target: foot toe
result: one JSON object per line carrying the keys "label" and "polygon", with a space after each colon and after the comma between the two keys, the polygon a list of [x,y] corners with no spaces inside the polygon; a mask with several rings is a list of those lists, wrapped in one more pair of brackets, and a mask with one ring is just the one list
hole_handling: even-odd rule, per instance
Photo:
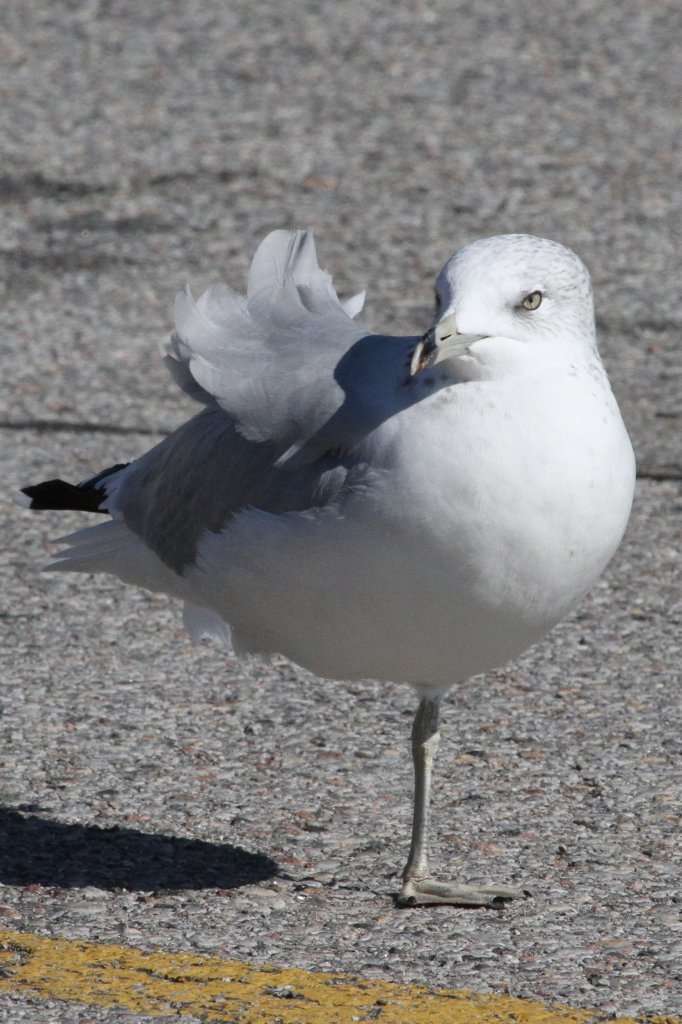
{"label": "foot toe", "polygon": [[494,906],[525,895],[523,890],[497,884],[485,885],[473,885],[439,882],[430,878],[406,880],[397,900],[399,906],[417,906],[443,904],[474,906]]}

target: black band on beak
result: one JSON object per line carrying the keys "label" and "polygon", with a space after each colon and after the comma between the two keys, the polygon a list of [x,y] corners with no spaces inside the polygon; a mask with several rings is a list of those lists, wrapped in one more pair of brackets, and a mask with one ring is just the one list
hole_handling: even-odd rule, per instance
{"label": "black band on beak", "polygon": [[412,377],[426,368],[429,364],[430,358],[435,352],[437,348],[435,326],[433,326],[420,338],[415,347],[410,364],[410,376]]}

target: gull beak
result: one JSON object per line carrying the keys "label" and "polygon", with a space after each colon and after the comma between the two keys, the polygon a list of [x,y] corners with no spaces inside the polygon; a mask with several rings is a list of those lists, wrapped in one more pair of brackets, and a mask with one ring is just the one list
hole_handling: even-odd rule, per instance
{"label": "gull beak", "polygon": [[454,314],[450,314],[431,327],[418,342],[415,348],[410,365],[410,377],[432,367],[438,362],[464,355],[475,341],[481,340],[482,335],[468,335],[458,333]]}

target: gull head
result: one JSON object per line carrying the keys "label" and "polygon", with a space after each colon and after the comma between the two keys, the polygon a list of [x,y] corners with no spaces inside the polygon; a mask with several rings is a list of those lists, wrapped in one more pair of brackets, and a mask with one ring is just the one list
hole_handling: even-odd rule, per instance
{"label": "gull head", "polygon": [[481,361],[514,364],[542,354],[551,359],[593,353],[596,345],[592,292],[589,274],[583,263],[571,250],[556,242],[528,235],[514,234],[481,239],[465,247],[446,263],[436,281],[436,311],[433,324],[417,345],[412,362],[413,374],[444,360],[472,357]]}

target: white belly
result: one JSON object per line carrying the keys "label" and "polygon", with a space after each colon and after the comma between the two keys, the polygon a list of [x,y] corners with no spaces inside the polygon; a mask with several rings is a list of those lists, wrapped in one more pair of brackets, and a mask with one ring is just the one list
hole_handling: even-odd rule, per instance
{"label": "white belly", "polygon": [[[608,385],[587,371],[541,381],[520,409],[513,382],[471,382],[439,393],[381,428],[375,444],[383,459],[382,469],[367,489],[349,497],[338,507],[280,516],[254,511],[241,513],[223,533],[206,538],[201,546],[201,568],[188,579],[198,596],[232,624],[239,645],[254,652],[281,652],[316,673],[335,678],[373,678],[406,682],[433,690],[445,690],[456,681],[501,664],[522,652],[559,621],[595,581],[619,544],[629,515],[634,483],[633,453]],[[398,431],[410,431],[418,444],[394,443]],[[429,414],[429,402],[442,404],[438,417]]]}

